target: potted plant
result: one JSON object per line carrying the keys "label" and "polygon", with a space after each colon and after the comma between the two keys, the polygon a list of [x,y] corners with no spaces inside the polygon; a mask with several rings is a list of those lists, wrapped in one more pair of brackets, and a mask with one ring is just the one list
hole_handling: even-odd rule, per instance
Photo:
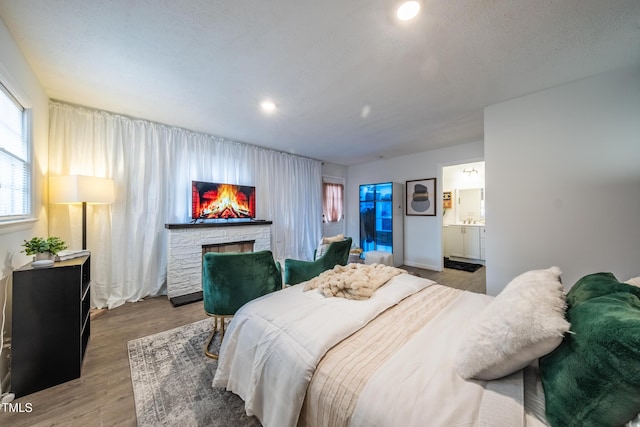
{"label": "potted plant", "polygon": [[22,245],[25,249],[20,251],[29,255],[35,255],[36,260],[47,259],[53,259],[53,256],[62,250],[67,248],[66,243],[58,237],[53,236],[46,239],[38,237],[34,237],[28,241],[26,239]]}

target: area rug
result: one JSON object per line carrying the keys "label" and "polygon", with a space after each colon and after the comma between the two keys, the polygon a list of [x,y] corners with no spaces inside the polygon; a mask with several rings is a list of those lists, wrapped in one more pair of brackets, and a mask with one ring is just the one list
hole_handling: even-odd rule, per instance
{"label": "area rug", "polygon": [[[188,325],[134,340],[128,342],[129,359],[135,402],[138,427],[155,426],[236,426],[245,427],[261,425],[255,417],[249,417],[245,414],[243,401],[236,395],[225,390],[212,387],[212,381],[218,362],[205,356],[203,349],[213,326],[213,319],[206,319]],[[210,350],[217,353],[220,344],[214,340]]]}
{"label": "area rug", "polygon": [[444,267],[447,268],[459,270],[469,272],[474,272],[484,266],[482,264],[478,264],[459,261],[451,260],[445,257],[444,260]]}

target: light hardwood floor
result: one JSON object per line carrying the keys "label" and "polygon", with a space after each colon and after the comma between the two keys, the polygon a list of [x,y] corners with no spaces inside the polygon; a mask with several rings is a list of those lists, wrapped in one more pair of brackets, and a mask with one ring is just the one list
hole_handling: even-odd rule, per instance
{"label": "light hardwood floor", "polygon": [[[24,410],[28,402],[32,409],[30,413],[9,413],[0,409],[0,426],[136,426],[136,420],[127,349],[127,341],[190,323],[205,318],[202,301],[174,308],[165,297],[158,297],[135,303],[129,303],[109,311],[92,322],[91,338],[84,361],[81,378],[14,400],[13,405],[20,404]],[[470,273],[446,269],[443,273],[403,266],[403,268],[444,285],[485,293],[485,268]]]}

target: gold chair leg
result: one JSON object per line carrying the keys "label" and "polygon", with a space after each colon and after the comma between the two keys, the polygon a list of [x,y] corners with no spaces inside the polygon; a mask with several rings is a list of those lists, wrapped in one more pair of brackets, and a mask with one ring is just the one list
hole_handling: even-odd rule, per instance
{"label": "gold chair leg", "polygon": [[[230,318],[233,316],[224,316],[212,315],[208,313],[206,314],[214,318],[214,327],[212,332],[210,336],[205,345],[205,355],[210,358],[217,360],[219,356],[218,354],[210,352],[209,349],[217,331],[220,330],[221,334],[220,339],[221,344],[224,337],[225,331],[225,318]],[[221,324],[219,328],[218,324],[219,320]]]}
{"label": "gold chair leg", "polygon": [[207,342],[206,342],[204,350],[205,350],[205,355],[210,358],[217,360],[218,358],[218,354],[212,353],[209,350],[210,347],[218,328],[218,317],[213,315],[214,319],[214,327]]}

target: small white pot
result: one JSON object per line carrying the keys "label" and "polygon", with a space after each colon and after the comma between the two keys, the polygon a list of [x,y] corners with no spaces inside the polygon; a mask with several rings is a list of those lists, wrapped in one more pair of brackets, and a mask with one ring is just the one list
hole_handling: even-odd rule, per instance
{"label": "small white pot", "polygon": [[54,255],[50,252],[45,252],[41,253],[36,253],[35,256],[35,261],[44,260],[54,260]]}

